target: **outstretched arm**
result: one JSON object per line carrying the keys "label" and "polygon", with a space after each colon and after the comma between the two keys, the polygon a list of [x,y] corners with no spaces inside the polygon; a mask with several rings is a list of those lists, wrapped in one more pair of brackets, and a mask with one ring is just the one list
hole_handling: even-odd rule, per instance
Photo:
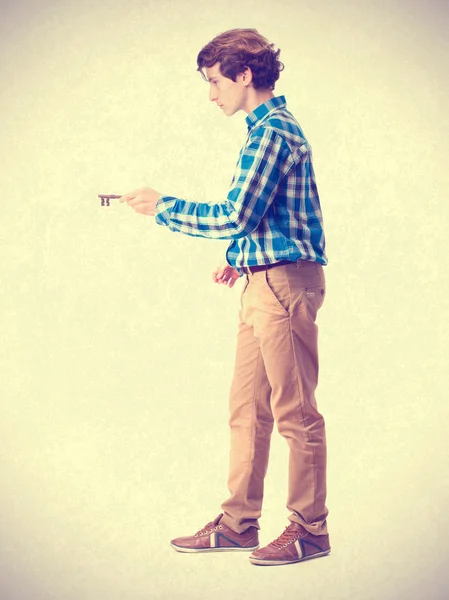
{"label": "outstretched arm", "polygon": [[216,204],[198,203],[163,195],[150,188],[141,188],[122,197],[121,202],[125,201],[137,212],[154,216],[158,224],[167,226],[171,230],[189,235],[217,239],[235,239],[246,236],[256,229],[274,199],[279,182],[294,164],[289,148],[281,136],[271,129],[260,128],[253,133],[249,144],[243,149],[226,201]]}

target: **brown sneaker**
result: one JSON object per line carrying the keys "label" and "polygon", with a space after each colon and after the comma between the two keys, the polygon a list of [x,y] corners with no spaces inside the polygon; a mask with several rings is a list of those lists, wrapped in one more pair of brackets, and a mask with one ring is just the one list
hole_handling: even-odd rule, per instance
{"label": "brown sneaker", "polygon": [[224,514],[220,514],[211,522],[193,536],[187,537],[182,537],[171,540],[170,544],[176,551],[183,552],[200,552],[223,551],[250,551],[259,548],[258,537],[258,531],[256,527],[251,527],[240,535],[219,522]]}
{"label": "brown sneaker", "polygon": [[316,536],[308,532],[299,524],[292,522],[278,538],[265,547],[258,549],[250,555],[249,559],[253,564],[260,565],[279,565],[295,563],[309,559],[326,555],[330,552],[329,538],[328,534]]}

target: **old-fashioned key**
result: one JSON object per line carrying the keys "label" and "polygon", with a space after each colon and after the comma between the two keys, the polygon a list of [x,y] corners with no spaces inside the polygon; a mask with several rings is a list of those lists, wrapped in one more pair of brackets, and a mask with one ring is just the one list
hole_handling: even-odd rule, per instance
{"label": "old-fashioned key", "polygon": [[101,200],[101,206],[110,206],[110,199],[118,199],[122,197],[121,195],[105,195],[99,194],[98,196]]}

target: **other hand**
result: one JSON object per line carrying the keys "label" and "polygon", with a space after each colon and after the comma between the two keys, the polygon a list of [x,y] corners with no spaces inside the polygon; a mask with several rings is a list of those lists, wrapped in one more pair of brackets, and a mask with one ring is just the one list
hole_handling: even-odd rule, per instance
{"label": "other hand", "polygon": [[221,267],[217,267],[213,273],[212,277],[215,283],[226,284],[229,288],[233,287],[235,283],[239,278],[240,276],[238,271],[229,265],[226,265]]}

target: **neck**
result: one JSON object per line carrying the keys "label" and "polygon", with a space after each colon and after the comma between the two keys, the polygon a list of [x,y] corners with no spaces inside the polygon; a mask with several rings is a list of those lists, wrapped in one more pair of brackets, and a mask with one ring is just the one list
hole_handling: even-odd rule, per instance
{"label": "neck", "polygon": [[262,90],[248,89],[248,97],[244,109],[247,114],[253,112],[256,108],[270,99],[275,97],[272,90]]}

